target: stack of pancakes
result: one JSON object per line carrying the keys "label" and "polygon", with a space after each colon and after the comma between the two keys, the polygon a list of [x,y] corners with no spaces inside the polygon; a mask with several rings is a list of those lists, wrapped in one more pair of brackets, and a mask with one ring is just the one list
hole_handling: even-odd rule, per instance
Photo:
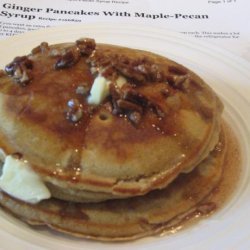
{"label": "stack of pancakes", "polygon": [[[104,240],[120,240],[133,239],[159,232],[179,223],[190,212],[208,213],[215,208],[215,204],[207,204],[201,203],[218,184],[222,174],[225,151],[225,138],[221,129],[222,104],[211,88],[200,78],[187,68],[159,55],[144,51],[104,44],[96,44],[93,39],[80,39],[73,43],[49,45],[45,42],[33,49],[29,55],[15,58],[0,74],[0,144],[3,166],[7,156],[12,155],[22,161],[28,162],[32,170],[44,182],[52,197],[33,204],[1,190],[0,204],[8,211],[30,224],[45,224],[56,229],[73,235]],[[103,90],[94,90],[93,84],[102,86]],[[95,94],[100,97],[97,102],[90,101]]]}

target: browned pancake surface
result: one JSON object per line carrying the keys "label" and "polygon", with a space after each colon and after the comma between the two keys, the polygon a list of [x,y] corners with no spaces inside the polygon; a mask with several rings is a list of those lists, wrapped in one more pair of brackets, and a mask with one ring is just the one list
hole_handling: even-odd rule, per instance
{"label": "browned pancake surface", "polygon": [[[222,106],[214,92],[197,76],[186,68],[158,55],[143,51],[107,45],[98,44],[95,50],[90,55],[82,55],[69,66],[58,69],[55,68],[63,50],[70,50],[78,55],[79,51],[75,44],[64,44],[43,48],[28,56],[32,63],[31,75],[32,79],[26,84],[17,84],[10,76],[2,76],[0,80],[0,107],[1,115],[0,122],[1,146],[8,154],[19,152],[29,161],[33,169],[50,185],[62,191],[73,190],[69,196],[73,196],[82,191],[82,200],[99,200],[115,197],[123,197],[144,194],[152,189],[164,187],[169,183],[181,172],[191,169],[207,156],[217,142],[220,129],[220,117]],[[115,116],[110,109],[110,103],[109,98],[95,108],[87,104],[86,97],[76,93],[77,87],[83,84],[91,89],[95,76],[91,71],[91,67],[107,67],[107,65],[120,74],[127,78],[128,84],[122,88],[132,87],[138,94],[146,97],[148,105],[140,104],[143,110],[140,121],[137,125],[130,121],[127,112]],[[76,99],[81,103],[83,110],[83,117],[76,123],[67,120],[67,102],[72,99]],[[101,194],[99,198],[95,199],[95,193]],[[50,51],[59,50],[59,55]]]}
{"label": "browned pancake surface", "polygon": [[227,167],[224,163],[224,158],[226,151],[224,136],[220,141],[216,147],[212,152],[195,170],[188,174],[183,174],[165,189],[151,192],[143,197],[130,198],[125,200],[119,200],[107,201],[99,203],[77,203],[62,201],[54,199],[43,201],[36,205],[31,205],[14,199],[1,192],[0,202],[6,209],[31,224],[45,224],[57,230],[71,234],[80,237],[84,237],[102,240],[114,241],[134,239],[168,230],[177,226],[181,226],[184,221],[189,219],[193,216],[206,215],[214,211],[218,207],[216,203],[206,201],[205,198],[217,187],[223,172]]}

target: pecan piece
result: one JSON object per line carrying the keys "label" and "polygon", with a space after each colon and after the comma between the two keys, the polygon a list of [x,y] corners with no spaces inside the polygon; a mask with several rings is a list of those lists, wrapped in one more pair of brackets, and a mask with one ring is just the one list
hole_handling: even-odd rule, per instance
{"label": "pecan piece", "polygon": [[83,38],[76,41],[76,46],[79,48],[81,55],[89,55],[95,50],[96,44],[94,39],[88,38]]}
{"label": "pecan piece", "polygon": [[31,78],[27,71],[21,66],[18,66],[14,72],[13,77],[16,82],[17,80],[17,82],[25,85],[30,79]]}
{"label": "pecan piece", "polygon": [[186,69],[183,67],[179,65],[180,66],[171,65],[168,67],[168,71],[173,74],[178,75],[186,75],[188,73]]}
{"label": "pecan piece", "polygon": [[112,98],[112,99],[116,99],[116,100],[121,98],[121,92],[112,82],[109,86],[109,91]]}
{"label": "pecan piece", "polygon": [[123,55],[117,57],[113,64],[114,67],[124,75],[137,81],[137,84],[143,84],[148,81],[159,82],[164,80],[165,78],[165,73],[161,66],[157,64],[152,60],[149,59],[145,57],[133,60],[131,58],[127,58],[127,57]]}
{"label": "pecan piece", "polygon": [[67,104],[68,105],[68,109],[66,113],[66,118],[72,122],[76,123],[76,122],[80,121],[81,117],[82,119],[83,114],[83,110],[81,105],[77,99],[70,99]]}
{"label": "pecan piece", "polygon": [[76,63],[77,63],[80,58],[79,52],[78,50],[70,49],[71,50],[66,50],[59,58],[56,62],[55,67],[56,70],[61,69],[68,68],[72,66]]}
{"label": "pecan piece", "polygon": [[131,111],[128,115],[128,118],[130,122],[134,125],[138,125],[140,122],[142,118],[142,116],[140,112],[134,111],[132,113]]}
{"label": "pecan piece", "polygon": [[21,83],[22,85],[26,85],[32,78],[31,74],[30,74],[33,67],[32,61],[26,56],[22,56],[20,57],[16,57],[10,64],[6,65],[5,70],[8,75],[12,76],[14,80],[18,83]]}
{"label": "pecan piece", "polygon": [[142,113],[143,110],[142,107],[132,102],[127,101],[122,99],[118,99],[120,100],[117,100],[117,104],[120,109],[125,110],[132,111],[136,111],[140,113]]}
{"label": "pecan piece", "polygon": [[185,90],[185,88],[186,84],[183,83],[187,82],[188,78],[188,76],[186,75],[175,75],[174,77],[173,75],[173,80],[174,82],[172,83],[172,87],[176,89],[183,90],[181,91]]}
{"label": "pecan piece", "polygon": [[121,114],[122,113],[122,109],[118,107],[117,102],[117,100],[121,98],[121,93],[117,87],[113,84],[111,83],[109,86],[109,90],[111,99],[112,107],[113,107],[112,112],[115,115]]}
{"label": "pecan piece", "polygon": [[190,82],[191,80],[189,75],[188,74],[186,75],[176,75],[168,76],[167,79],[168,84],[174,88],[174,89],[181,90],[181,91],[188,92],[190,88]]}
{"label": "pecan piece", "polygon": [[165,117],[165,113],[159,105],[151,103],[150,106],[151,107],[153,112],[160,118],[164,118]]}
{"label": "pecan piece", "polygon": [[31,54],[32,52],[32,55],[39,53],[39,52],[44,53],[48,51],[49,49],[49,44],[46,42],[42,42],[40,45],[32,49]]}
{"label": "pecan piece", "polygon": [[135,90],[131,88],[130,89],[126,89],[123,91],[123,95],[122,98],[128,101],[130,101],[134,103],[138,104],[142,106],[147,106],[148,102],[147,98],[140,93]]}

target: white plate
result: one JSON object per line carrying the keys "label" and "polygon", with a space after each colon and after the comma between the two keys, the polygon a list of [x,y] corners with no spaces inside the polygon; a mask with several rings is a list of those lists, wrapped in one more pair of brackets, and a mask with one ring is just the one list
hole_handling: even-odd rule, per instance
{"label": "white plate", "polygon": [[0,42],[0,67],[4,67],[14,56],[27,54],[34,47],[44,41],[51,43],[74,41],[81,37],[94,37],[96,41],[115,44],[148,50],[167,56],[187,66],[206,80],[217,92],[225,103],[225,119],[229,120],[236,131],[241,142],[243,154],[243,172],[239,187],[235,192],[231,200],[219,212],[189,229],[184,230],[175,234],[162,237],[151,237],[128,243],[103,243],[68,237],[45,229],[34,230],[25,224],[1,211],[0,216],[0,240],[2,249],[58,249],[62,250],[77,249],[131,249],[221,249],[250,249],[250,232],[249,228],[250,218],[247,214],[250,209],[250,166],[249,162],[250,136],[249,128],[250,120],[249,110],[250,106],[250,65],[244,60],[204,42],[187,38],[179,34],[161,29],[135,25],[96,24],[90,25],[59,27],[22,34]]}

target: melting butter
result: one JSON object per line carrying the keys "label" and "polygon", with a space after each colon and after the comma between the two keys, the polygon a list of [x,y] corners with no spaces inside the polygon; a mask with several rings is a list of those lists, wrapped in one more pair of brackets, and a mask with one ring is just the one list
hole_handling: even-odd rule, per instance
{"label": "melting butter", "polygon": [[17,159],[10,155],[8,155],[5,159],[2,170],[2,174],[0,178],[0,188],[5,192],[11,196],[29,203],[37,203],[44,199],[47,199],[51,197],[50,191],[48,189],[39,176],[32,170],[27,161]]}
{"label": "melting butter", "polygon": [[[111,82],[111,81],[99,74],[95,79],[91,89],[90,91],[90,95],[88,98],[88,103],[93,105],[97,105],[101,104],[104,99],[109,95],[109,86]],[[120,88],[128,81],[123,76],[120,76],[116,79],[115,84]]]}
{"label": "melting butter", "polygon": [[90,95],[88,98],[88,102],[89,104],[98,105],[109,95],[109,87],[110,81],[108,80],[104,77],[100,75],[98,75],[95,79],[91,89],[90,91]]}

